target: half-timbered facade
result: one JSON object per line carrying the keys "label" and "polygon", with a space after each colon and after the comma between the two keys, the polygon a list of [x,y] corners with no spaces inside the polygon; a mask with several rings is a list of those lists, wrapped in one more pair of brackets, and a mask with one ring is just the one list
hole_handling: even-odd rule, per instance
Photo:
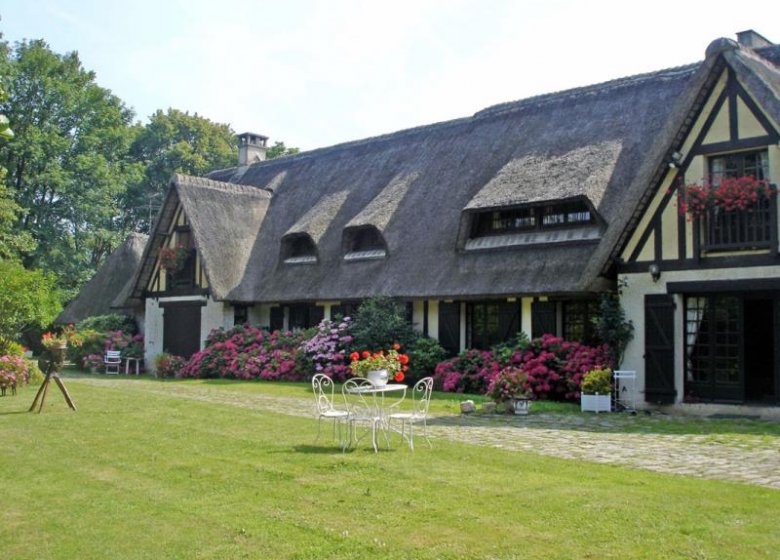
{"label": "half-timbered facade", "polygon": [[[775,184],[779,182],[780,49],[753,32],[740,34],[740,43],[724,39],[712,43],[703,62],[490,107],[468,117],[258,163],[248,161],[202,178],[175,175],[135,280],[132,297],[146,302],[147,358],[165,350],[187,355],[199,347],[210,329],[248,321],[271,328],[309,327],[326,317],[351,314],[363,298],[386,294],[406,303],[411,323],[453,353],[468,347],[486,348],[521,331],[533,336],[551,332],[573,340],[594,342],[593,323],[599,293],[618,289],[637,336],[628,349],[623,367],[638,370],[638,400],[649,403],[777,401],[780,389],[776,332],[780,332],[777,196],[773,194],[744,212],[710,212],[692,219],[679,209],[679,185],[748,175]],[[190,249],[188,264],[175,276],[160,268],[160,249],[184,245]],[[248,133],[241,136],[241,145],[261,155],[266,137]]]}

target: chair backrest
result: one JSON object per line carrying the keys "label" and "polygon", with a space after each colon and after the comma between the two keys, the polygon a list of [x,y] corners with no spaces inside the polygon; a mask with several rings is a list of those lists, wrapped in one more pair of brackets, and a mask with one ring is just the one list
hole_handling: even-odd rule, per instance
{"label": "chair backrest", "polygon": [[349,411],[360,415],[361,413],[366,414],[371,410],[367,396],[372,394],[366,391],[375,387],[367,379],[356,377],[346,381],[342,387],[342,393],[346,407]]}
{"label": "chair backrest", "polygon": [[331,378],[323,374],[315,374],[312,379],[312,388],[314,393],[317,409],[319,413],[326,412],[333,409],[334,384]]}
{"label": "chair backrest", "polygon": [[105,357],[106,361],[117,361],[121,359],[121,351],[113,350],[107,350],[105,354]]}
{"label": "chair backrest", "polygon": [[429,408],[433,385],[434,382],[433,377],[426,377],[419,380],[413,387],[411,396],[413,404],[413,411],[415,415],[422,416],[426,416]]}

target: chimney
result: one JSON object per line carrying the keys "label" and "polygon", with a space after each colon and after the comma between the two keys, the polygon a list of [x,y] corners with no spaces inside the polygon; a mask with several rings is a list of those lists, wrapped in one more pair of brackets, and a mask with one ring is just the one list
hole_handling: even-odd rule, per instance
{"label": "chimney", "polygon": [[268,137],[258,134],[250,132],[245,132],[237,136],[239,144],[239,157],[238,166],[245,166],[265,160],[266,158],[267,143]]}
{"label": "chimney", "polygon": [[773,43],[758,33],[751,29],[737,33],[737,40],[740,45],[753,49],[756,49],[766,47],[773,46]]}

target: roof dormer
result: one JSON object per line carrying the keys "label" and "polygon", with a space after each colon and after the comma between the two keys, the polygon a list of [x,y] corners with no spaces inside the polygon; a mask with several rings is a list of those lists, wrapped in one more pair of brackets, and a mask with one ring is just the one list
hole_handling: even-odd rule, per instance
{"label": "roof dormer", "polygon": [[379,259],[385,258],[387,254],[387,245],[382,235],[376,227],[368,225],[364,226],[349,227],[344,230],[342,240],[342,244],[344,255],[344,260],[349,261]]}
{"label": "roof dormer", "polygon": [[285,235],[281,241],[281,261],[286,264],[313,264],[318,261],[316,245],[310,236],[305,233]]}

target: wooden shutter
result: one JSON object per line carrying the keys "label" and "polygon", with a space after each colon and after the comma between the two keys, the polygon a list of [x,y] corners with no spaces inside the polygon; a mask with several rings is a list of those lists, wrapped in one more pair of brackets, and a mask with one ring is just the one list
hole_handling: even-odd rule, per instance
{"label": "wooden shutter", "polygon": [[270,323],[269,327],[271,332],[281,330],[283,329],[284,319],[284,309],[281,305],[276,307],[272,307],[270,311]]}
{"label": "wooden shutter", "polygon": [[645,295],[645,401],[660,404],[670,404],[674,402],[677,392],[675,386],[674,357],[674,314],[675,306],[671,294]]}
{"label": "wooden shutter", "polygon": [[324,308],[316,305],[310,305],[308,311],[309,315],[308,320],[308,327],[314,327],[318,326],[320,322],[324,319]]}
{"label": "wooden shutter", "polygon": [[499,333],[499,338],[498,342],[504,342],[514,337],[520,329],[520,304],[516,302],[508,302],[500,304],[499,309],[498,327]]}
{"label": "wooden shutter", "polygon": [[557,334],[557,307],[556,302],[546,302],[532,302],[532,338],[540,337],[544,334]]}
{"label": "wooden shutter", "polygon": [[448,353],[452,357],[460,352],[460,304],[456,302],[453,303],[439,302],[439,341],[442,346]]}

